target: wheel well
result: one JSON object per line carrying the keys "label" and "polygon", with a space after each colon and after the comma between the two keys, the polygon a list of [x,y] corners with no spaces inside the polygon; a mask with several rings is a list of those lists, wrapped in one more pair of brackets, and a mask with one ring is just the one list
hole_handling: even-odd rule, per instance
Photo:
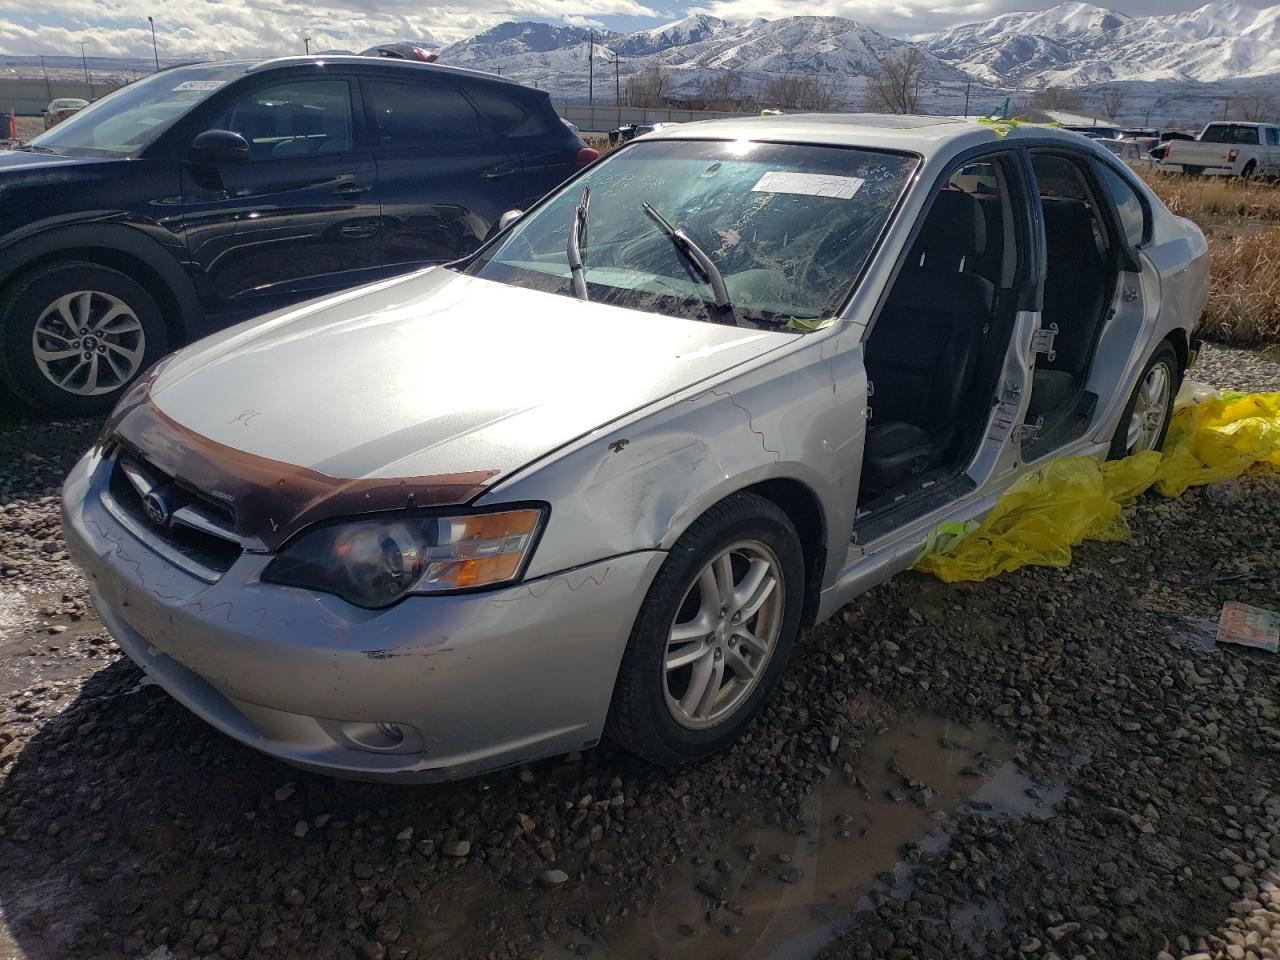
{"label": "wheel well", "polygon": [[1188,364],[1189,350],[1189,344],[1186,332],[1179,327],[1170,332],[1166,339],[1172,346],[1177,356],[1179,367],[1179,379],[1185,372]]}
{"label": "wheel well", "polygon": [[763,481],[745,489],[744,492],[754,493],[771,501],[789,517],[799,535],[806,571],[805,598],[801,621],[802,626],[808,627],[815,624],[826,562],[827,549],[825,521],[819,500],[809,487],[797,480],[780,478]]}
{"label": "wheel well", "polygon": [[87,246],[79,247],[61,248],[25,262],[5,279],[5,287],[9,288],[31,270],[65,261],[88,261],[120,272],[141,285],[156,301],[170,336],[170,350],[185,342],[186,332],[181,305],[176,295],[160,274],[143,260],[126,252],[106,247]]}

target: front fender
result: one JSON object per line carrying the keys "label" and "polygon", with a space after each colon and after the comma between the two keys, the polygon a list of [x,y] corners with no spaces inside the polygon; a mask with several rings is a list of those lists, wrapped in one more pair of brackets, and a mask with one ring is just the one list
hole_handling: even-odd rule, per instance
{"label": "front fender", "polygon": [[[484,504],[526,499],[552,503],[551,518],[527,574],[532,577],[639,550],[668,549],[707,508],[735,492],[769,480],[784,479],[800,483],[816,497],[826,526],[825,543],[838,552],[847,545],[853,517],[865,426],[866,380],[856,336],[814,339],[814,344],[734,376],[696,386],[635,415],[592,434],[548,461],[497,485],[477,502]],[[843,565],[844,553],[839,552],[838,563],[823,563],[828,579]]]}

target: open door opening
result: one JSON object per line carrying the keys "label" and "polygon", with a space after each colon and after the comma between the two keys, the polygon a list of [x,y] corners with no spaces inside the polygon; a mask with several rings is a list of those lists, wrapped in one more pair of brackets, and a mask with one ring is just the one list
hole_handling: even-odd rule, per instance
{"label": "open door opening", "polygon": [[1092,417],[1098,398],[1084,390],[1096,346],[1111,311],[1120,271],[1120,246],[1109,229],[1100,193],[1077,159],[1053,153],[1036,153],[1031,157],[1043,214],[1046,260],[1041,330],[1054,334],[1043,339],[1048,351],[1037,357],[1027,420],[1041,422],[1038,436],[1026,451],[1029,457],[1045,453],[1083,433]]}
{"label": "open door opening", "polygon": [[1014,288],[1023,256],[1013,213],[1013,157],[998,155],[962,166],[935,195],[914,242],[865,343],[865,361],[871,392],[871,417],[866,436],[858,503],[859,529],[879,531],[881,520],[892,513],[889,529],[966,492],[975,484],[963,474],[983,437],[985,423],[998,394],[996,383],[1009,345],[1015,312]]}

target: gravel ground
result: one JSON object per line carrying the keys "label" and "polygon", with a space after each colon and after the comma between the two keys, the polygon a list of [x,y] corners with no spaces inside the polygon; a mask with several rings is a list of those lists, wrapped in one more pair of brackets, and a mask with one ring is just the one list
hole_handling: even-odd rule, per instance
{"label": "gravel ground", "polygon": [[[1067,571],[1024,570],[988,583],[948,586],[915,573],[894,578],[801,639],[784,687],[738,748],[678,773],[653,769],[609,747],[445,787],[396,788],[338,782],[294,771],[216,734],[148,683],[107,637],[61,547],[56,486],[98,427],[95,422],[0,421],[0,909],[0,955],[52,958],[771,957],[1033,957],[1280,956],[1271,935],[1280,938],[1280,659],[1211,643],[1219,608],[1229,598],[1280,610],[1280,479],[1262,471],[1170,501],[1148,496],[1131,511],[1132,542],[1085,545]],[[1257,354],[1208,347],[1192,377],[1224,387],[1280,390],[1280,364]]]}

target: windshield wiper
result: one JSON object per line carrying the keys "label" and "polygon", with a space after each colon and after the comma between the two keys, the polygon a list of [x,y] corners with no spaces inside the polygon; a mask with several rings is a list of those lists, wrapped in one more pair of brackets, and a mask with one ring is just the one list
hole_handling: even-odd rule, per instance
{"label": "windshield wiper", "polygon": [[737,322],[722,274],[709,257],[682,229],[672,224],[649,201],[643,201],[643,207],[646,213],[672,241],[676,248],[711,287],[715,298],[715,305],[728,319],[731,324]]}
{"label": "windshield wiper", "polygon": [[13,148],[21,151],[51,154],[56,154],[55,150],[44,146],[27,143]]}
{"label": "windshield wiper", "polygon": [[590,194],[590,186],[584,186],[581,198],[575,210],[574,218],[569,233],[567,249],[567,256],[575,297],[585,301],[589,299],[581,253],[581,245],[585,234]]}

